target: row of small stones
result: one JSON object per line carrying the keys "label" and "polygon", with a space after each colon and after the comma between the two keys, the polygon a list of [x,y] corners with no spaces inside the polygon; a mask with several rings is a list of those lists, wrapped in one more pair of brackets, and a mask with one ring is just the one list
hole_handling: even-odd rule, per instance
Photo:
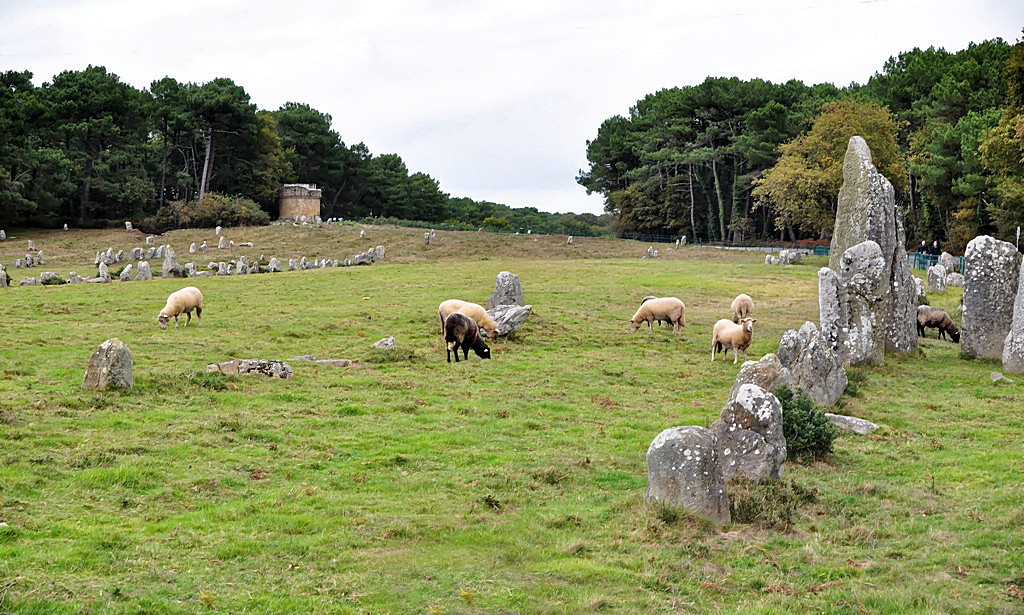
{"label": "row of small stones", "polygon": [[[257,263],[250,264],[244,256],[235,261],[208,263],[206,271],[200,271],[193,261],[182,266],[188,277],[206,277],[216,275],[243,275],[265,272],[270,273],[281,272],[282,268],[277,258],[271,258],[266,266],[262,267]],[[288,271],[297,271],[321,268],[370,264],[384,257],[385,251],[383,246],[378,245],[376,249],[357,254],[354,259],[347,259],[343,261],[336,259],[308,259],[304,257],[298,260],[289,259]],[[136,275],[132,276],[130,263],[119,275],[119,281],[142,281],[152,279],[152,271],[148,261],[140,261]],[[83,283],[105,283],[113,280],[107,271],[107,263],[100,261],[100,275],[95,278],[82,278],[75,272],[70,272],[68,283],[72,284]],[[28,277],[21,280],[21,286],[54,283],[50,280],[59,280],[60,276],[54,272],[43,272],[39,278]],[[173,266],[173,254],[167,257]],[[164,269],[169,268],[166,261]],[[0,272],[4,267],[0,265]]]}

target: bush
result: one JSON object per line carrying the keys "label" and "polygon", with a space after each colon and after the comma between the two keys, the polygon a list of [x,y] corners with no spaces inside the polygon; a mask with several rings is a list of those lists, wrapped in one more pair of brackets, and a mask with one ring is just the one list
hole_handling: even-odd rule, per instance
{"label": "bush", "polygon": [[177,201],[168,203],[152,216],[143,220],[138,226],[141,231],[155,234],[178,228],[208,228],[220,225],[227,226],[254,226],[267,225],[270,221],[269,214],[263,210],[252,200],[240,197],[231,197],[214,193],[207,193],[201,200],[185,202]]}
{"label": "bush", "polygon": [[783,413],[783,429],[787,447],[787,457],[794,460],[804,458],[819,459],[833,452],[834,441],[838,434],[823,412],[817,408],[812,399],[799,390],[795,394],[786,384],[774,389],[773,394],[781,401]]}
{"label": "bush", "polygon": [[730,482],[728,488],[730,499],[730,511],[733,523],[757,523],[784,530],[793,525],[797,518],[797,514],[802,507],[817,502],[817,492],[812,488],[804,488],[791,479],[788,484],[783,481],[776,481],[760,483],[739,480]]}
{"label": "bush", "polygon": [[67,284],[67,281],[63,279],[59,276],[56,276],[42,281],[42,285],[60,285]]}

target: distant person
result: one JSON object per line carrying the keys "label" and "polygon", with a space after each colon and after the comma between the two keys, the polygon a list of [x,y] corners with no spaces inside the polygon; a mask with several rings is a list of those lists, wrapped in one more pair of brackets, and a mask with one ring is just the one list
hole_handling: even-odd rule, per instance
{"label": "distant person", "polygon": [[941,250],[936,239],[928,249],[928,254],[937,256],[941,254]]}
{"label": "distant person", "polygon": [[928,248],[925,240],[922,240],[919,246],[918,247],[917,252],[921,254],[925,254],[928,252]]}

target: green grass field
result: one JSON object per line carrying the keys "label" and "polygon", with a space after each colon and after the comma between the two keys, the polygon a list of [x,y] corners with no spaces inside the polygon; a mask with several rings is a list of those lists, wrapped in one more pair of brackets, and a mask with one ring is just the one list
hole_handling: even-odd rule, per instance
{"label": "green grass field", "polygon": [[[716,528],[674,510],[646,505],[646,447],[661,430],[674,425],[709,425],[718,417],[739,366],[710,360],[710,329],[739,291],[753,295],[757,320],[750,359],[776,350],[782,332],[817,318],[817,257],[795,266],[765,266],[762,254],[687,248],[642,261],[647,244],[609,239],[549,237],[438,232],[438,242],[423,247],[422,230],[370,227],[364,240],[348,225],[323,229],[284,227],[225,230],[230,239],[256,243],[243,251],[210,251],[209,258],[343,258],[380,243],[389,256],[374,266],[188,280],[204,291],[203,326],[158,330],[156,314],[182,280],[0,289],[0,590],[0,612],[25,613],[851,613],[1018,613],[1024,611],[1024,379],[997,386],[988,377],[999,363],[961,359],[958,346],[930,338],[912,356],[888,355],[884,368],[850,370],[852,387],[836,411],[872,420],[883,427],[871,436],[841,436],[833,456],[807,466],[788,461],[783,482],[767,486],[733,485],[733,499],[754,511],[755,521]],[[448,297],[484,303],[502,269],[518,274],[534,313],[516,336],[492,344],[493,360],[447,364],[435,306]],[[14,281],[47,270],[93,275],[95,250],[141,246],[143,236],[122,231],[14,232],[0,251]],[[135,355],[135,389],[129,393],[99,393],[80,389],[89,355],[111,336],[126,342]],[[347,369],[292,361],[295,378],[283,380],[206,373],[205,365],[235,358],[287,358],[304,354],[357,361]],[[676,337],[669,326],[630,334],[628,320],[646,294],[679,296],[687,305],[687,327]],[[168,233],[156,242],[172,244],[184,263],[189,242],[216,239],[210,229]],[[12,268],[31,237],[46,254],[48,265],[31,271]],[[958,288],[930,299],[960,321]],[[399,351],[371,350],[374,340],[395,335]]]}

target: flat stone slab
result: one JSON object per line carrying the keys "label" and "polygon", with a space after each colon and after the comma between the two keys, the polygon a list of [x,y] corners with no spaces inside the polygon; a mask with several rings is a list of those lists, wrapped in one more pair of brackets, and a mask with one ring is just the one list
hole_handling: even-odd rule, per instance
{"label": "flat stone slab", "polygon": [[221,372],[227,374],[254,374],[287,379],[293,377],[294,371],[288,364],[278,360],[254,359],[237,359],[225,362],[210,364],[206,367],[208,372]]}
{"label": "flat stone slab", "polygon": [[835,428],[843,432],[852,433],[859,435],[866,435],[872,433],[878,429],[878,425],[864,419],[849,416],[830,413],[825,413],[826,417]]}
{"label": "flat stone slab", "polygon": [[357,365],[357,362],[349,359],[318,359],[312,355],[302,355],[288,359],[291,361],[298,361],[309,362],[339,367],[348,367]]}

